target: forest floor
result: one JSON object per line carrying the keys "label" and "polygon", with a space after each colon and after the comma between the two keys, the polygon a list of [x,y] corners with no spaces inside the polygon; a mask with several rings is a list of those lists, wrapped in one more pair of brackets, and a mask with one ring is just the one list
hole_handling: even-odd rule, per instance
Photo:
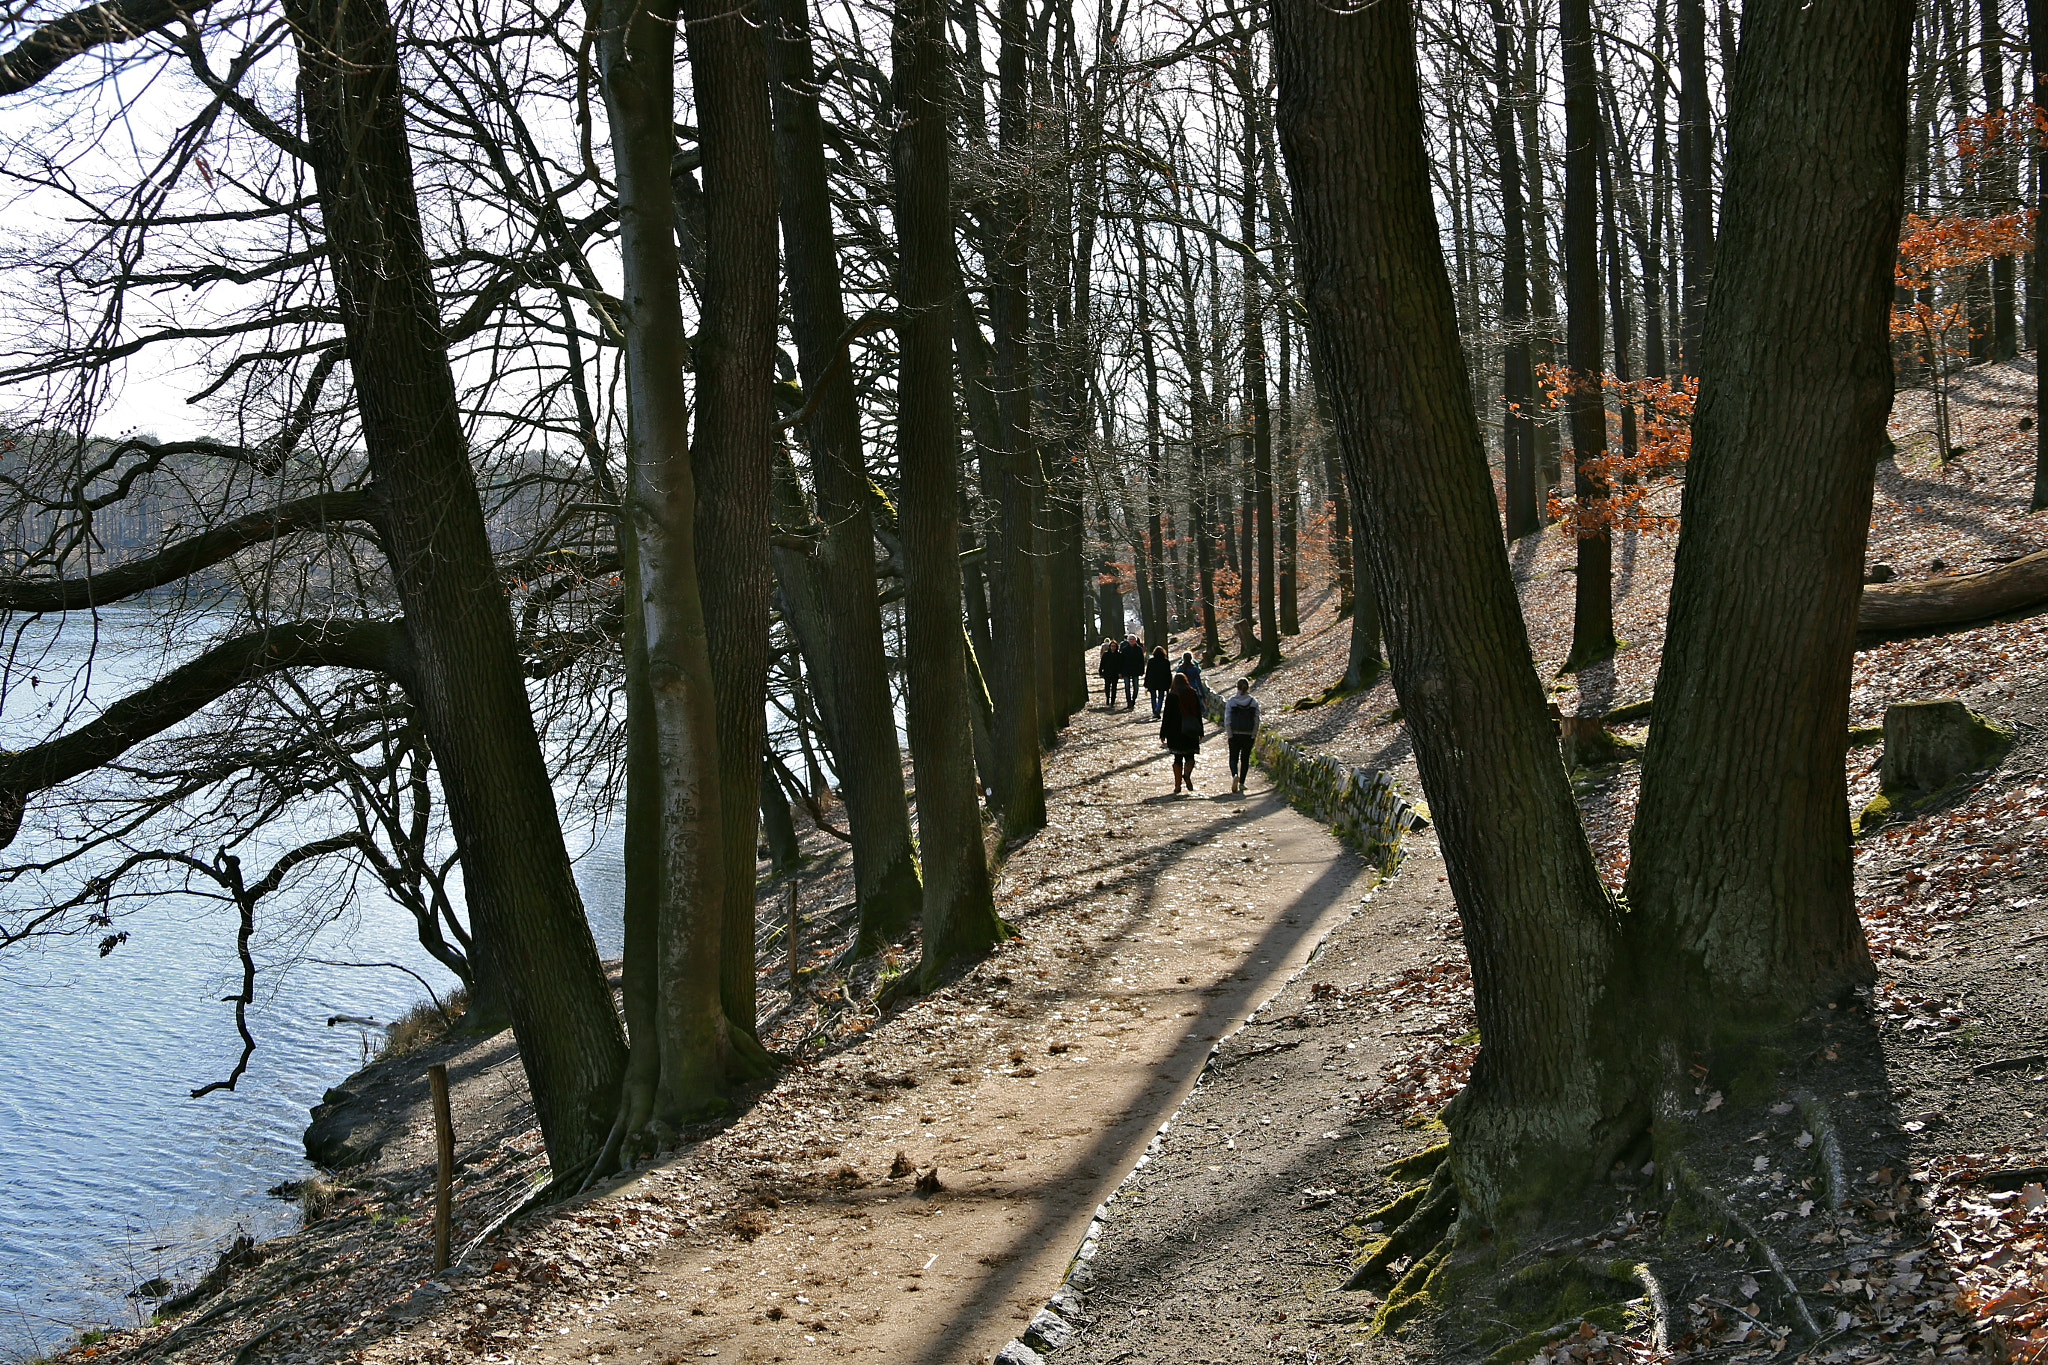
{"label": "forest floor", "polygon": [[[1428,1142],[1427,1120],[1462,1083],[1474,1054],[1469,978],[1432,834],[1413,836],[1400,871],[1383,882],[1265,787],[1231,798],[1214,742],[1198,797],[1174,799],[1147,712],[1104,711],[1098,697],[1047,761],[1051,826],[1006,859],[998,894],[1020,936],[946,991],[884,1016],[861,1003],[908,955],[849,980],[831,969],[847,897],[844,847],[812,830],[813,864],[763,888],[763,960],[786,959],[786,887],[798,884],[807,989],[791,1002],[786,964],[763,974],[764,1034],[802,1060],[650,1170],[574,1202],[515,1215],[441,1280],[428,1279],[426,1062],[448,1060],[458,1094],[458,1249],[521,1205],[546,1167],[506,1038],[445,1043],[383,1064],[343,1086],[330,1125],[381,1150],[318,1197],[332,1201],[303,1231],[225,1257],[218,1287],[171,1322],[75,1348],[67,1359],[107,1361],[773,1361],[852,1353],[916,1362],[984,1361],[1057,1290],[1092,1215],[1111,1193],[1080,1336],[1054,1357],[1105,1365],[1286,1360],[1316,1365],[1473,1356],[1423,1323],[1394,1338],[1365,1333],[1379,1297],[1336,1290],[1391,1183],[1379,1166]],[[2048,612],[1859,651],[1855,722],[1874,724],[1889,701],[1957,694],[2019,734],[2002,765],[1857,841],[1858,890],[1881,978],[1851,1009],[1810,1019],[1786,1081],[1763,1109],[1727,1102],[1713,1074],[1699,1086],[1699,1171],[1753,1236],[1661,1230],[1654,1197],[1618,1189],[1611,1224],[1581,1230],[1572,1249],[1658,1263],[1671,1345],[1655,1348],[1643,1328],[1567,1323],[1517,1357],[1581,1361],[2039,1359],[2048,1340],[2048,1022],[2037,980],[2048,928]],[[1959,460],[1935,464],[1921,395],[1901,395],[1893,430],[1901,457],[1881,465],[1870,555],[1907,579],[2011,557],[2048,543],[2044,518],[2024,514],[2033,374],[2030,361],[1966,374],[1954,400]],[[1554,677],[1570,638],[1572,546],[1547,533],[1511,547],[1536,655],[1564,710],[1596,713],[1650,694],[1674,542],[1638,533],[1616,547],[1619,652],[1600,668]],[[1290,712],[1342,672],[1348,628],[1321,602],[1260,689],[1269,723],[1298,742],[1415,781],[1390,686]],[[1577,784],[1605,876],[1620,881],[1636,772],[1623,764]],[[1831,1151],[1851,1181],[1837,1208],[1815,1161]],[[1872,749],[1849,756],[1857,800],[1875,779]],[[1169,1117],[1141,1172],[1124,1179]]]}

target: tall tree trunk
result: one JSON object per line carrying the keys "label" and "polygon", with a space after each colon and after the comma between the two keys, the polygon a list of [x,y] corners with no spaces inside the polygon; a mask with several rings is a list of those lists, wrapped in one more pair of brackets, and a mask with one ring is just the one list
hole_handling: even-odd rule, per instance
{"label": "tall tree trunk", "polygon": [[897,121],[892,148],[898,245],[899,346],[898,421],[901,529],[904,541],[909,735],[924,872],[922,984],[932,986],[959,958],[983,951],[1007,933],[994,908],[973,774],[965,635],[960,627],[957,506],[960,472],[953,378],[954,297],[959,285],[951,203],[949,108],[953,87],[944,0],[898,0],[891,29]]}
{"label": "tall tree trunk", "polygon": [[1560,0],[1560,28],[1565,87],[1566,160],[1564,242],[1567,306],[1567,365],[1571,375],[1567,406],[1572,434],[1575,490],[1581,523],[1578,529],[1573,643],[1564,668],[1572,671],[1610,657],[1615,649],[1612,607],[1611,536],[1602,521],[1610,489],[1601,467],[1607,456],[1606,412],[1602,388],[1605,345],[1599,234],[1599,166],[1601,122],[1589,0]]}
{"label": "tall tree trunk", "polygon": [[[1281,661],[1276,601],[1272,429],[1263,316],[1257,273],[1247,265],[1242,283],[1246,386],[1251,408],[1251,488],[1256,516],[1256,546],[1259,671],[1277,667]],[[1241,232],[1246,251],[1257,252],[1259,243],[1257,136],[1258,93],[1247,69],[1242,85],[1244,131]]]}
{"label": "tall tree trunk", "polygon": [[1471,961],[1483,1048],[1466,1091],[1445,1113],[1461,1200],[1488,1224],[1506,1206],[1589,1179],[1637,1128],[1610,1119],[1627,1108],[1626,1075],[1595,1043],[1598,1001],[1617,939],[1616,915],[1598,878],[1561,765],[1501,540],[1484,446],[1474,415],[1427,174],[1410,10],[1382,4],[1343,9],[1309,0],[1274,0],[1281,138],[1293,183],[1306,298],[1356,496],[1361,548],[1379,596],[1397,688],[1433,811]]}
{"label": "tall tree trunk", "polygon": [[756,1026],[754,939],[757,815],[755,758],[762,746],[768,649],[770,478],[776,437],[765,382],[774,372],[778,285],[775,167],[763,33],[753,14],[719,0],[684,0],[684,27],[698,114],[706,215],[706,262],[700,324],[691,348],[696,376],[696,423],[690,454],[695,484],[695,544],[718,726],[720,827],[723,855],[721,989],[728,1021],[751,1036]]}
{"label": "tall tree trunk", "polygon": [[1657,736],[1646,760],[1627,887],[1649,963],[1664,964],[1675,1008],[1749,1026],[1789,1018],[1874,971],[1854,908],[1844,740],[1874,464],[1881,449],[1892,396],[1888,322],[1903,188],[1910,0],[1850,0],[1828,5],[1752,0],[1730,118],[1729,179],[1717,282],[1707,319],[1667,638],[1657,686]]}
{"label": "tall tree trunk", "polygon": [[991,539],[992,697],[999,768],[994,783],[1005,837],[1010,839],[1044,826],[1045,812],[1041,757],[1039,631],[1042,612],[1038,547],[1040,475],[1032,403],[1029,266],[1033,230],[1026,150],[1029,140],[1028,19],[1024,0],[1003,0],[998,12],[998,151],[1005,169],[993,200],[988,251],[990,316],[1000,449],[983,452],[983,486],[996,504]]}
{"label": "tall tree trunk", "polygon": [[[627,1010],[634,1029],[631,1066],[606,1162],[629,1138],[656,1122],[674,1126],[720,1107],[739,1032],[725,1020],[720,981],[724,912],[724,842],[713,679],[697,577],[694,483],[681,378],[686,357],[671,184],[676,7],[652,10],[609,0],[597,14],[597,58],[610,126],[619,191],[629,449],[623,548],[627,551],[629,752],[629,833],[630,883],[635,872],[652,872],[653,889],[628,885]],[[749,751],[745,795],[751,807],[757,795],[758,740]]]}
{"label": "tall tree trunk", "polygon": [[1699,347],[1709,279],[1714,267],[1713,128],[1706,59],[1705,0],[1676,0],[1675,27],[1680,92],[1677,143],[1680,230],[1683,256],[1683,295],[1680,328],[1685,374],[1699,374]]}
{"label": "tall tree trunk", "polygon": [[1219,663],[1223,658],[1216,605],[1215,558],[1217,551],[1215,536],[1215,518],[1210,479],[1213,457],[1205,443],[1194,447],[1191,469],[1193,484],[1191,522],[1195,540],[1203,666],[1208,667]]}
{"label": "tall tree trunk", "polygon": [[1145,642],[1147,649],[1166,644],[1170,630],[1164,592],[1165,538],[1163,528],[1164,474],[1161,450],[1159,375],[1151,309],[1149,259],[1142,220],[1133,224],[1137,272],[1136,308],[1140,359],[1145,381],[1146,424],[1144,469],[1146,522],[1145,533],[1150,537],[1145,558],[1148,573],[1142,587],[1148,603]]}
{"label": "tall tree trunk", "polygon": [[1503,0],[1490,0],[1495,36],[1495,97],[1493,129],[1502,200],[1503,270],[1502,278],[1503,386],[1504,523],[1507,540],[1519,540],[1541,529],[1542,520],[1536,494],[1534,399],[1534,377],[1531,363],[1527,242],[1515,109],[1519,96],[1513,32]]}
{"label": "tall tree trunk", "polygon": [[816,410],[805,428],[822,531],[814,556],[831,666],[828,679],[840,789],[852,844],[858,924],[855,952],[865,953],[902,939],[917,918],[921,897],[884,648],[874,560],[874,535],[851,367],[837,366],[836,346],[847,327],[832,219],[807,0],[772,0],[769,39],[780,213],[791,317],[799,371]]}
{"label": "tall tree trunk", "polygon": [[[2039,362],[2039,337],[2048,324],[2048,175],[2040,172],[2037,153],[2037,169],[2034,234],[2028,277],[2029,313],[2035,322],[2037,351],[2036,414],[2048,412],[2048,387],[2044,387],[2044,368]],[[2048,108],[2048,61],[2048,0],[2027,0],[2029,50],[2033,71],[2033,96],[2036,108]],[[2048,510],[2048,423],[2037,418],[2035,429],[2035,466],[2030,507],[2034,511]]]}
{"label": "tall tree trunk", "polygon": [[371,473],[377,525],[402,605],[414,663],[413,695],[440,777],[457,846],[462,850],[477,969],[511,1017],[552,1165],[563,1173],[588,1164],[599,1153],[626,1060],[624,1040],[581,907],[532,719],[471,469],[417,208],[392,23],[383,0],[291,0],[286,9],[299,58],[299,94]]}
{"label": "tall tree trunk", "polygon": [[[1991,315],[1989,358],[1996,363],[2009,360],[2019,353],[2014,258],[2008,254],[1991,259],[1989,284]],[[1979,0],[1981,73],[1988,110],[1994,115],[2002,114],[2006,107],[2003,49],[2005,35],[1999,15],[1999,0]],[[2018,207],[2013,170],[2013,144],[2002,139],[1993,146],[1986,177],[1992,201],[1986,207],[1991,214],[2007,213]]]}
{"label": "tall tree trunk", "polygon": [[1277,485],[1275,503],[1278,562],[1277,571],[1277,603],[1279,632],[1284,635],[1300,635],[1297,576],[1300,469],[1291,389],[1292,377],[1291,323],[1283,308],[1276,319],[1279,339],[1279,408],[1277,416]]}

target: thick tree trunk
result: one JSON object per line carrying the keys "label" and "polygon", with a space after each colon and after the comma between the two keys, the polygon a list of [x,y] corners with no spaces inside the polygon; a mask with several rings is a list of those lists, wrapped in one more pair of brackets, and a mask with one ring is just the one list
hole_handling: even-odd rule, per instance
{"label": "thick tree trunk", "polygon": [[1640,1128],[1623,1073],[1593,1033],[1618,933],[1615,913],[1598,878],[1561,765],[1498,529],[1490,476],[1473,410],[1427,175],[1410,11],[1385,4],[1342,9],[1308,0],[1276,0],[1273,9],[1282,139],[1295,192],[1304,292],[1357,498],[1359,545],[1379,597],[1394,674],[1466,933],[1484,1045],[1466,1092],[1446,1113],[1461,1198],[1486,1224],[1512,1226],[1518,1206],[1574,1191]]}
{"label": "thick tree trunk", "polygon": [[858,924],[856,952],[871,952],[902,938],[917,918],[921,896],[883,641],[874,562],[874,536],[851,367],[835,366],[837,342],[847,329],[826,172],[807,0],[774,0],[769,42],[780,208],[791,318],[800,374],[817,407],[805,430],[823,533],[813,554],[831,665],[827,681],[840,788],[852,844]]}
{"label": "thick tree trunk", "polygon": [[958,276],[950,201],[950,141],[946,117],[952,89],[944,0],[899,0],[893,19],[894,93],[898,117],[893,147],[900,303],[898,413],[901,529],[904,541],[909,740],[914,766],[920,847],[924,853],[922,982],[929,988],[958,959],[984,951],[1008,932],[995,913],[973,774],[968,687],[957,552],[957,492],[960,476],[951,337]]}
{"label": "thick tree trunk", "polygon": [[768,646],[770,483],[775,431],[766,382],[774,372],[778,279],[775,171],[763,33],[754,16],[718,0],[684,0],[684,28],[697,104],[706,214],[706,257],[701,320],[691,348],[696,376],[696,423],[690,453],[695,483],[695,543],[718,725],[718,787],[723,855],[721,989],[728,1021],[751,1036],[755,1027],[755,870],[757,841],[756,758],[762,747]]}
{"label": "thick tree trunk", "polygon": [[1610,488],[1601,466],[1607,456],[1607,418],[1602,389],[1605,329],[1598,229],[1600,120],[1590,0],[1560,0],[1560,23],[1565,81],[1566,166],[1564,228],[1565,279],[1567,298],[1567,363],[1571,380],[1567,403],[1573,449],[1574,487],[1582,520],[1578,532],[1573,643],[1564,668],[1574,671],[1610,657],[1614,650],[1611,537],[1601,519]]}
{"label": "thick tree trunk", "polygon": [[514,1027],[552,1164],[566,1173],[598,1154],[625,1061],[624,1041],[577,893],[516,657],[512,625],[496,575],[471,471],[415,199],[393,28],[383,0],[290,0],[286,10],[299,56],[299,93],[372,476],[376,518],[406,617],[420,717],[442,781],[451,827],[461,849],[479,972],[501,992]]}
{"label": "thick tree trunk", "polygon": [[1826,5],[1764,0],[1745,9],[1746,40],[1731,108],[1728,190],[1714,294],[1707,321],[1666,644],[1657,687],[1656,739],[1647,753],[1628,886],[1646,962],[1668,964],[1670,1001],[1692,1027],[1785,1019],[1873,972],[1854,906],[1844,765],[1851,665],[1872,484],[1892,396],[1888,325],[1906,140],[1906,63],[1913,6],[1906,0],[1846,0]]}

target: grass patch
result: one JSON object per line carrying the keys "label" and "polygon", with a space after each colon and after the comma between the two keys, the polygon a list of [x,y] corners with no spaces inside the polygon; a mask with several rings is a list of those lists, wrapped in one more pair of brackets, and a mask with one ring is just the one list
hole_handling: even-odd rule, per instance
{"label": "grass patch", "polygon": [[404,1056],[441,1040],[450,1033],[467,1009],[469,994],[467,987],[459,987],[440,1004],[430,1001],[419,1002],[390,1025],[374,1060],[382,1061]]}

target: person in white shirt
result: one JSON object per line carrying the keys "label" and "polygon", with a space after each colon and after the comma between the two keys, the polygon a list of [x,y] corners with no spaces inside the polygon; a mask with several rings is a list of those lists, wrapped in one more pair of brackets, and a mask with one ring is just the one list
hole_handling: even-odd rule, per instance
{"label": "person in white shirt", "polygon": [[1230,772],[1233,780],[1232,792],[1243,792],[1249,773],[1253,745],[1259,725],[1261,704],[1249,693],[1249,679],[1241,678],[1236,683],[1236,692],[1224,702],[1224,726],[1228,742]]}

